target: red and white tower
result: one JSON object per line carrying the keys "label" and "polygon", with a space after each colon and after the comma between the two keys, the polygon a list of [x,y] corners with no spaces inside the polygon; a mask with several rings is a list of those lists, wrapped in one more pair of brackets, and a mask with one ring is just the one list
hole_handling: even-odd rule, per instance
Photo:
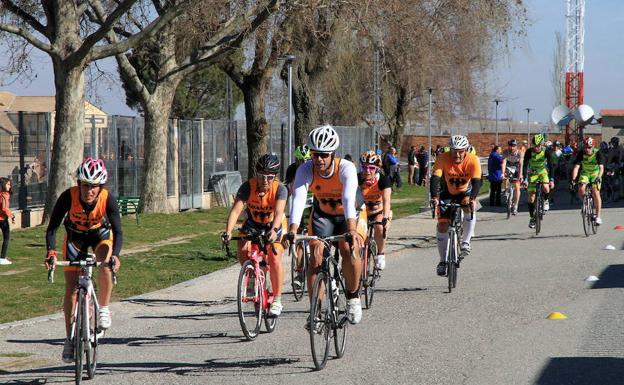
{"label": "red and white tower", "polygon": [[[583,74],[584,62],[584,29],[585,7],[585,0],[566,0],[566,46],[565,75],[565,105],[573,112],[579,105],[583,104],[584,90]],[[567,125],[565,139],[566,144],[570,143],[570,139],[582,134],[578,129],[578,124],[575,122]],[[578,141],[582,140],[579,136]]]}

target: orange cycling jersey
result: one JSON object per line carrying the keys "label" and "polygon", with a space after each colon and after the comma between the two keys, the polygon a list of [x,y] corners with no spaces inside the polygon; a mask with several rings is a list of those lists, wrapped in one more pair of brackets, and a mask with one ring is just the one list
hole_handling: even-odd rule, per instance
{"label": "orange cycling jersey", "polygon": [[481,167],[478,157],[470,153],[466,153],[463,161],[457,165],[452,158],[452,152],[446,152],[438,156],[435,162],[432,175],[440,177],[444,177],[448,191],[451,195],[455,195],[468,191],[470,180],[474,178],[481,178]]}
{"label": "orange cycling jersey", "polygon": [[383,191],[388,188],[392,188],[390,182],[386,176],[377,174],[373,183],[368,183],[362,176],[359,184],[363,195],[367,210],[368,215],[377,214],[383,210]]}
{"label": "orange cycling jersey", "polygon": [[86,232],[90,230],[95,230],[103,226],[108,226],[108,221],[106,217],[106,209],[108,197],[108,190],[102,188],[99,194],[97,201],[93,210],[87,212],[83,207],[80,200],[80,189],[77,185],[70,188],[71,200],[71,206],[68,212],[65,220],[65,224],[69,229],[80,232]]}
{"label": "orange cycling jersey", "polygon": [[333,164],[334,169],[331,178],[322,178],[315,168],[313,172],[313,178],[310,189],[316,199],[316,202],[320,210],[325,214],[335,216],[340,215],[344,215],[344,209],[342,200],[343,192],[343,185],[340,179],[339,170],[340,158],[335,157]]}
{"label": "orange cycling jersey", "polygon": [[261,196],[258,193],[258,182],[255,177],[249,180],[250,189],[249,196],[246,201],[249,216],[254,222],[263,224],[272,223],[274,219],[274,214],[277,198],[277,194],[280,183],[278,180],[273,180],[272,184],[269,187],[267,192]]}

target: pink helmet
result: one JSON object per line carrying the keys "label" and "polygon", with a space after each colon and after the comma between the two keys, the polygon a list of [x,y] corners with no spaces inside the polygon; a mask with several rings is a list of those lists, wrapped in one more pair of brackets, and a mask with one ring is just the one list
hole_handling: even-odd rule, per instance
{"label": "pink helmet", "polygon": [[79,181],[92,185],[101,185],[106,183],[107,179],[107,172],[106,167],[102,159],[94,159],[88,156],[80,165],[77,171],[77,176]]}

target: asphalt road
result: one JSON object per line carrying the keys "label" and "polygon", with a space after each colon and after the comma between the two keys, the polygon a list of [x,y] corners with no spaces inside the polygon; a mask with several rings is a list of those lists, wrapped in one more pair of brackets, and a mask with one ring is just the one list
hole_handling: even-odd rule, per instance
{"label": "asphalt road", "polygon": [[[100,384],[366,384],[601,384],[624,384],[624,254],[622,245],[624,231],[613,230],[615,225],[624,225],[623,207],[608,207],[603,214],[604,223],[596,236],[584,237],[578,207],[569,207],[567,197],[559,197],[543,222],[542,232],[537,238],[529,227],[526,209],[508,221],[503,214],[486,206],[479,213],[473,252],[461,266],[457,291],[446,293],[446,279],[435,276],[437,250],[432,239],[434,223],[426,214],[395,221],[390,234],[393,253],[387,257],[387,267],[378,286],[372,310],[366,310],[361,324],[349,328],[346,355],[341,359],[330,359],[324,371],[313,371],[308,335],[303,327],[307,314],[307,303],[295,303],[291,294],[285,293],[285,309],[273,334],[262,334],[253,342],[243,342],[236,314],[235,292],[236,266],[178,286],[112,305],[114,326],[102,341],[97,378],[85,383]],[[0,326],[0,353],[22,352],[34,355],[21,358],[0,358],[0,384],[64,383],[73,381],[73,367],[60,361],[63,337],[62,321],[58,315]],[[566,320],[546,320],[547,315],[556,310],[568,316]],[[601,278],[595,283],[584,282],[590,274]],[[617,250],[602,250],[606,244],[614,245]]]}

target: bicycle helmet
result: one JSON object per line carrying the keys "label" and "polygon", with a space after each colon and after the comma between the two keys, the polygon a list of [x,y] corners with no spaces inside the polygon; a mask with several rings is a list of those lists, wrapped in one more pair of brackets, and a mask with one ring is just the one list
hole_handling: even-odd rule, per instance
{"label": "bicycle helmet", "polygon": [[335,152],[339,145],[339,137],[337,133],[334,128],[329,125],[323,125],[325,126],[318,127],[314,129],[309,133],[307,145],[311,151],[329,153]]}
{"label": "bicycle helmet", "polygon": [[543,134],[535,134],[532,140],[532,144],[535,146],[539,146],[540,145],[544,142],[545,138]]}
{"label": "bicycle helmet", "polygon": [[304,144],[304,145],[297,146],[295,150],[295,156],[296,160],[298,160],[302,161],[307,160],[311,158],[310,153],[308,146]]}
{"label": "bicycle helmet", "polygon": [[102,159],[94,159],[90,157],[86,157],[79,167],[77,171],[77,177],[78,181],[92,185],[102,185],[106,183],[107,179],[107,172],[106,167]]}
{"label": "bicycle helmet", "polygon": [[280,168],[280,162],[277,156],[270,154],[263,154],[257,161],[255,167],[256,172],[263,174],[277,174]]}
{"label": "bicycle helmet", "polygon": [[377,166],[381,166],[381,157],[378,155],[373,151],[366,151],[361,154],[360,159],[360,163],[364,165],[364,164],[368,164]]}
{"label": "bicycle helmet", "polygon": [[463,149],[467,149],[469,147],[469,143],[467,138],[465,136],[461,135],[455,135],[450,137],[449,141],[449,145],[450,149],[459,150]]}
{"label": "bicycle helmet", "polygon": [[518,144],[516,139],[511,139],[506,143],[510,146],[517,146],[517,144]]}
{"label": "bicycle helmet", "polygon": [[590,148],[593,147],[593,140],[592,138],[588,136],[583,139],[583,143],[586,148]]}

